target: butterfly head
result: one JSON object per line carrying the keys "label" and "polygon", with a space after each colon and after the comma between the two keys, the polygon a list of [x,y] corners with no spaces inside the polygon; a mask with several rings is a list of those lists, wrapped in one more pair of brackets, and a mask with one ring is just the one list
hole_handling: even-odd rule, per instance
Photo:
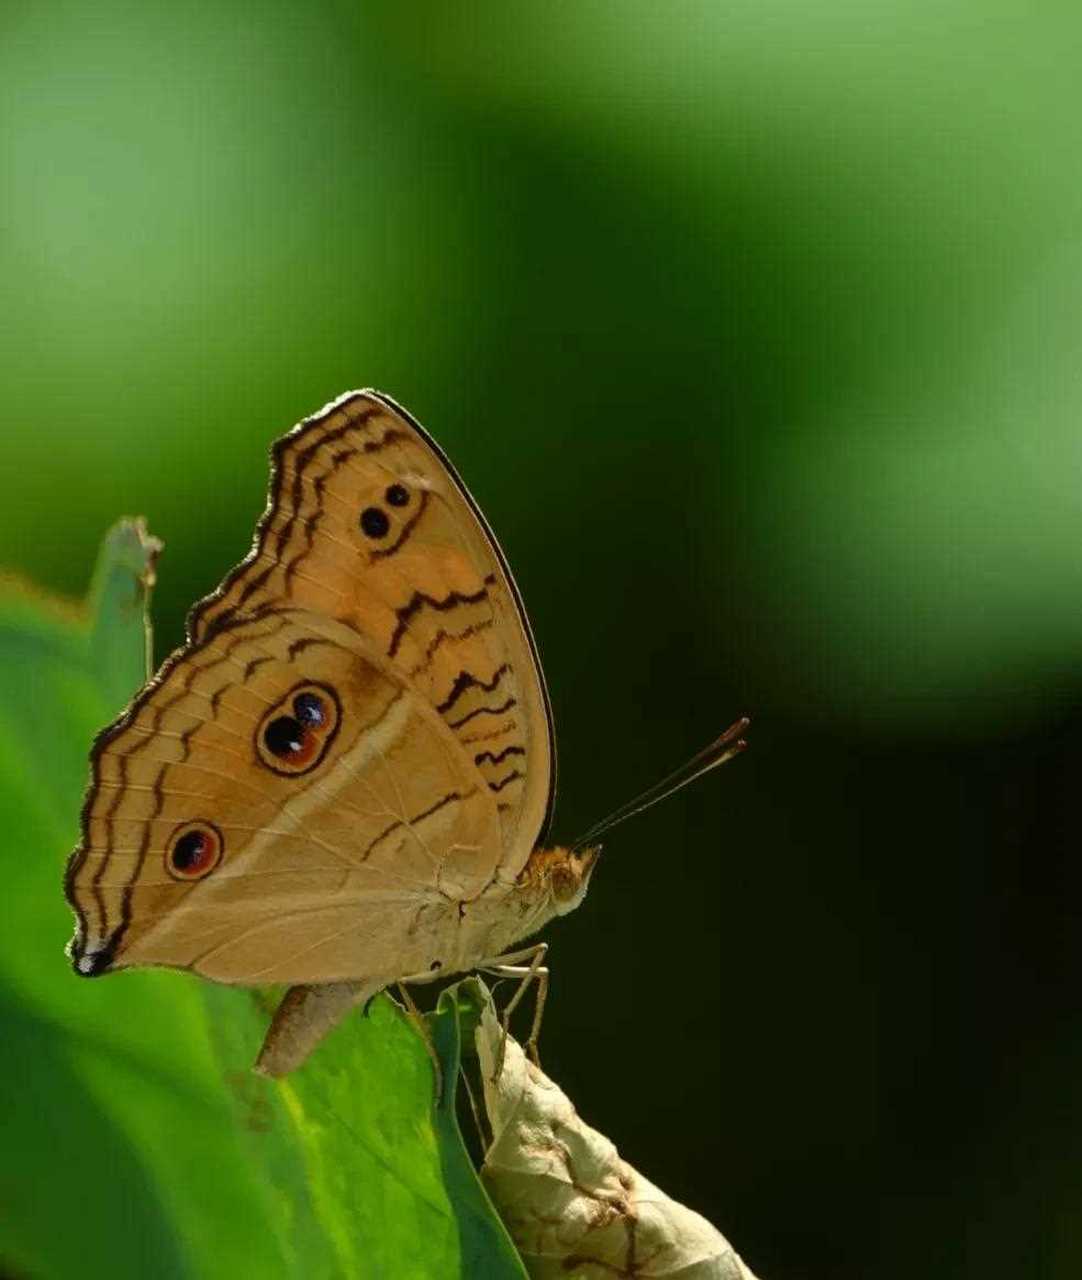
{"label": "butterfly head", "polygon": [[557,915],[564,915],[578,907],[585,897],[591,876],[601,851],[601,844],[596,844],[583,848],[558,851],[565,855],[563,860],[554,868],[552,878],[552,894]]}
{"label": "butterfly head", "polygon": [[522,882],[548,899],[552,914],[565,915],[577,908],[585,897],[591,876],[601,850],[600,843],[585,847],[571,848],[535,849],[522,875]]}

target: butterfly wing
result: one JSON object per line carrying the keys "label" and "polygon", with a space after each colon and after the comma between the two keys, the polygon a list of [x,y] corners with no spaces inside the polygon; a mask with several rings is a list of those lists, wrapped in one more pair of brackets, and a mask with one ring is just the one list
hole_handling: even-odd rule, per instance
{"label": "butterfly wing", "polygon": [[496,798],[505,843],[522,866],[545,830],[551,813],[555,768],[551,712],[528,622],[504,558],[475,503],[441,450],[406,412],[378,392],[348,393],[300,425],[273,447],[271,494],[250,554],[213,595],[196,606],[188,622],[191,639],[199,643],[243,617],[257,618],[287,602],[343,622],[363,635],[442,717]]}
{"label": "butterfly wing", "polygon": [[364,976],[390,979],[449,962],[440,951],[464,918],[469,901],[494,882],[513,882],[495,796],[443,718],[363,634],[309,611],[280,604],[205,630],[203,639],[176,654],[118,723],[95,745],[93,782],[84,814],[84,842],[71,861],[66,889],[80,921],[73,956],[83,973],[148,964],[192,969],[210,978],[235,983],[330,982]]}
{"label": "butterfly wing", "polygon": [[550,710],[528,624],[499,548],[447,458],[403,410],[373,391],[341,397],[274,445],[270,499],[249,555],[190,615],[188,641],[95,746],[80,845],[69,862],[66,889],[79,920],[72,958],[84,974],[144,963],[189,968],[222,981],[315,983],[419,973],[456,952],[469,903],[492,884],[513,884],[547,823],[555,780]]}

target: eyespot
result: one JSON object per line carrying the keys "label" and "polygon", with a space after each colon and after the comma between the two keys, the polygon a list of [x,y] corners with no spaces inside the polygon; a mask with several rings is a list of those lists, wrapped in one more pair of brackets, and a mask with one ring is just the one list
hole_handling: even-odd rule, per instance
{"label": "eyespot", "polygon": [[328,685],[303,684],[294,688],[265,714],[256,731],[255,744],[258,755],[264,765],[280,775],[297,776],[309,772],[321,762],[338,729],[340,711],[337,696]]}
{"label": "eyespot", "polygon": [[360,527],[366,536],[373,539],[383,538],[389,532],[390,524],[388,516],[380,507],[371,506],[362,510],[360,518]]}
{"label": "eyespot", "polygon": [[282,716],[274,719],[265,729],[263,735],[263,746],[277,759],[293,762],[309,753],[315,738],[300,721],[290,716]]}
{"label": "eyespot", "polygon": [[313,691],[309,690],[294,697],[293,702],[293,709],[296,719],[303,725],[311,727],[319,727],[326,722],[328,712],[323,696]]}
{"label": "eyespot", "polygon": [[409,501],[409,492],[403,485],[396,483],[388,487],[384,496],[388,504],[394,507],[403,507],[407,505]]}
{"label": "eyespot", "polygon": [[222,858],[224,847],[220,832],[211,824],[200,819],[178,827],[171,836],[165,854],[165,868],[174,879],[185,881],[195,881],[203,878],[216,868]]}

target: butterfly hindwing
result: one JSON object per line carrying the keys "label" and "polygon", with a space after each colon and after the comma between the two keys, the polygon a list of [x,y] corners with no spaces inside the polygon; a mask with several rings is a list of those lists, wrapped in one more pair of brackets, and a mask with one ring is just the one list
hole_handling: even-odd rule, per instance
{"label": "butterfly hindwing", "polygon": [[[94,783],[85,817],[87,841],[69,876],[69,891],[82,920],[83,955],[107,954],[113,968],[144,964],[189,968],[229,982],[321,982],[374,974],[398,975],[431,966],[440,919],[453,924],[457,905],[499,878],[510,882],[495,801],[442,719],[364,638],[342,624],[296,609],[278,609],[216,629],[166,671],[97,747]],[[190,879],[170,861],[179,835],[193,831],[220,843],[211,873]],[[321,715],[320,736],[291,753],[290,723],[296,739],[298,698],[302,712]]]}

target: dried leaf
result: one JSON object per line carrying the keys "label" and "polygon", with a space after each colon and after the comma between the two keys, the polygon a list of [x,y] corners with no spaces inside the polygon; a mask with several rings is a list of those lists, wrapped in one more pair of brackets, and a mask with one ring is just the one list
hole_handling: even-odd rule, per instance
{"label": "dried leaf", "polygon": [[493,1082],[502,1033],[489,998],[475,1034],[483,1079],[486,1109],[493,1136],[482,1169],[482,1178],[532,1277],[589,1280],[611,1280],[615,1277],[658,1280],[756,1280],[726,1239],[705,1218],[668,1197],[622,1159],[611,1141],[584,1123],[560,1088],[528,1060],[516,1041],[508,1037],[503,1071]]}

